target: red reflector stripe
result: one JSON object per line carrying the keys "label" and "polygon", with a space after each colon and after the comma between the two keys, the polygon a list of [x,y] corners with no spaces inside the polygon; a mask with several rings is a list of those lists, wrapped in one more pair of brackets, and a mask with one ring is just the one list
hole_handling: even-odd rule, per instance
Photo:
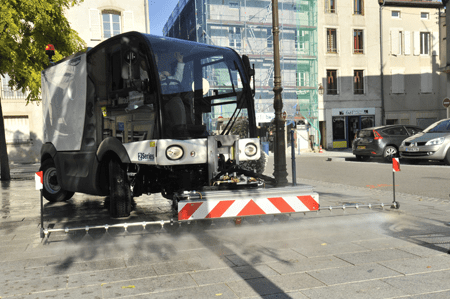
{"label": "red reflector stripe", "polygon": [[265,215],[266,213],[252,200],[250,200],[246,206],[241,210],[237,216],[241,216],[260,215]]}
{"label": "red reflector stripe", "polygon": [[277,197],[273,198],[268,198],[268,199],[281,213],[285,213],[294,212],[296,211],[288,204],[286,202],[282,197]]}
{"label": "red reflector stripe", "polygon": [[188,220],[193,214],[202,204],[201,202],[199,203],[194,203],[186,204],[179,213],[178,215],[178,219],[181,220]]}
{"label": "red reflector stripe", "polygon": [[319,206],[319,205],[312,196],[308,195],[309,196],[297,196],[298,199],[310,210],[318,210]]}
{"label": "red reflector stripe", "polygon": [[229,200],[227,201],[220,201],[209,213],[205,218],[218,218],[222,216],[227,210],[235,201],[233,200]]}

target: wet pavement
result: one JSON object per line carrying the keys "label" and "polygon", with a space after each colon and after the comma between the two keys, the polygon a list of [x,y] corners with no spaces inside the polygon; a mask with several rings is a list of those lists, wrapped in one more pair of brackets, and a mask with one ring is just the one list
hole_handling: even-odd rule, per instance
{"label": "wet pavement", "polygon": [[[16,179],[1,184],[0,237],[0,298],[107,298],[120,297],[143,298],[405,298],[450,298],[450,256],[447,252],[450,246],[450,201],[441,199],[421,198],[399,193],[396,197],[401,205],[399,210],[389,208],[393,193],[384,190],[361,188],[301,179],[299,183],[313,186],[320,196],[321,211],[282,217],[248,217],[237,227],[232,220],[202,221],[164,226],[156,225],[129,227],[126,231],[122,228],[97,229],[50,233],[46,238],[40,239],[40,197],[33,180]],[[45,202],[44,228],[72,228],[106,224],[140,222],[167,219],[172,216],[170,202],[159,196],[143,196],[136,199],[137,206],[128,219],[110,219],[105,204],[105,198],[76,194],[69,202],[52,204]],[[383,202],[388,204],[385,208],[354,208],[356,204],[378,204]],[[30,178],[34,177],[32,165],[24,171]],[[335,207],[345,205],[346,209],[327,209],[328,205]]]}

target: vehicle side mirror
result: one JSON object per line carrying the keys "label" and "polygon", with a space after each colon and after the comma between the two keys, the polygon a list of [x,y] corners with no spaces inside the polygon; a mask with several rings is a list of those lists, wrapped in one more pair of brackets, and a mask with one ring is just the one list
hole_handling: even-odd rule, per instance
{"label": "vehicle side mirror", "polygon": [[249,78],[255,75],[255,72],[253,68],[251,67],[249,57],[247,55],[243,55],[242,58],[244,66],[249,77]]}
{"label": "vehicle side mirror", "polygon": [[242,58],[243,63],[247,74],[248,74],[248,77],[249,83],[253,77],[252,95],[253,95],[254,97],[256,88],[255,85],[255,75],[254,64],[252,68],[250,65],[250,61],[248,56],[247,55],[243,55]]}

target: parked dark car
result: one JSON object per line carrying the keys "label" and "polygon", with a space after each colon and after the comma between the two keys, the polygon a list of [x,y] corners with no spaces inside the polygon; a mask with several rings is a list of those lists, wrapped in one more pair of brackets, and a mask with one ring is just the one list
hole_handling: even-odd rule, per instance
{"label": "parked dark car", "polygon": [[442,161],[449,165],[450,165],[450,119],[444,119],[436,122],[431,125],[422,132],[415,135],[404,140],[399,149],[401,158],[407,159],[411,163],[420,161],[421,160],[433,160]]}
{"label": "parked dark car", "polygon": [[412,125],[388,125],[386,126],[381,126],[362,129],[358,133],[352,144],[352,151],[358,160],[367,160],[371,157],[382,157],[388,161],[393,157],[398,157],[398,150],[403,140],[413,135],[422,131],[420,127]]}

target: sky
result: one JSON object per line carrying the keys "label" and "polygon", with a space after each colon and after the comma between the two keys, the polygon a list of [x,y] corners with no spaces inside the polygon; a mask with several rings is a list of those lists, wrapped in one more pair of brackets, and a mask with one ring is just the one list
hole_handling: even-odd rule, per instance
{"label": "sky", "polygon": [[163,28],[172,12],[180,0],[148,0],[149,6],[150,31],[151,34],[156,35],[162,35]]}

